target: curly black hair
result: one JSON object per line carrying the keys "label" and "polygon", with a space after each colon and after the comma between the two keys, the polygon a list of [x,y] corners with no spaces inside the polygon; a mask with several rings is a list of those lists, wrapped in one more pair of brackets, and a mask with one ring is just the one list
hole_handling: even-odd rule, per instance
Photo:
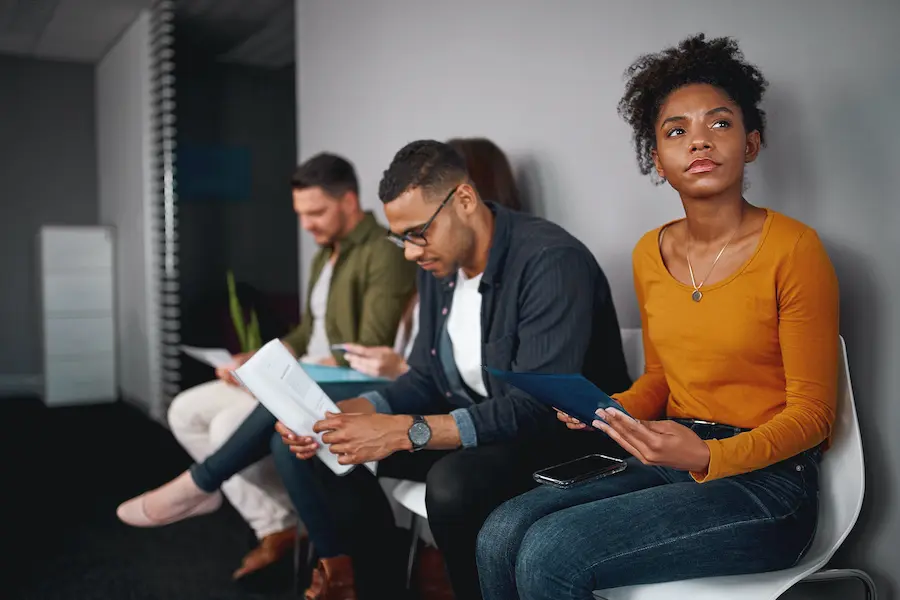
{"label": "curly black hair", "polygon": [[379,187],[379,196],[383,203],[390,203],[410,188],[421,188],[428,192],[442,191],[450,184],[467,178],[468,174],[464,157],[449,144],[433,140],[418,140],[408,144],[396,153],[388,169],[384,171]]}
{"label": "curly black hair", "polygon": [[746,61],[735,40],[729,37],[708,39],[701,33],[683,40],[678,46],[668,48],[660,52],[641,56],[624,72],[627,82],[625,92],[617,107],[620,115],[632,127],[635,150],[641,173],[646,175],[655,171],[651,153],[656,147],[655,128],[661,106],[671,92],[686,85],[698,83],[710,84],[724,91],[742,110],[746,131],[758,130],[763,145],[765,141],[765,113],[759,105],[768,83],[758,68]]}

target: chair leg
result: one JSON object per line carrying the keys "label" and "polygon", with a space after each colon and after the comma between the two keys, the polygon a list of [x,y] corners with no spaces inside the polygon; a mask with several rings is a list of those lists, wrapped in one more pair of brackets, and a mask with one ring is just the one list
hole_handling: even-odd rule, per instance
{"label": "chair leg", "polygon": [[407,590],[411,588],[411,583],[412,573],[416,556],[422,527],[420,518],[418,515],[412,514],[411,532],[411,542],[408,559],[406,583]]}
{"label": "chair leg", "polygon": [[830,569],[817,572],[809,576],[802,581],[806,582],[829,581],[843,579],[855,579],[861,582],[865,586],[867,600],[877,600],[877,590],[874,581],[869,574],[864,571],[856,569]]}

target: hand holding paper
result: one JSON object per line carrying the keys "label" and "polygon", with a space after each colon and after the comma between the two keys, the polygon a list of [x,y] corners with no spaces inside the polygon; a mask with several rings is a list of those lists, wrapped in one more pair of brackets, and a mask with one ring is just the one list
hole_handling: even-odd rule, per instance
{"label": "hand holding paper", "polygon": [[301,460],[307,460],[312,458],[316,455],[319,445],[314,437],[298,436],[282,423],[280,421],[276,423],[275,429],[281,435],[282,441],[297,458]]}
{"label": "hand holding paper", "polygon": [[[278,339],[269,342],[258,351],[242,366],[235,373],[238,378],[269,411],[292,433],[302,437],[312,437],[319,443],[315,455],[337,474],[343,474],[353,468],[339,462],[337,456],[322,444],[320,437],[312,431],[316,422],[326,418],[326,413],[340,413],[339,409],[304,370]],[[368,468],[374,472],[374,465],[368,464]]]}
{"label": "hand holding paper", "polygon": [[371,413],[367,414],[328,414],[326,419],[315,424],[313,430],[322,434],[322,441],[329,445],[331,452],[338,455],[339,464],[360,464],[383,459],[402,449],[410,450],[412,446],[408,436],[409,427],[412,423],[411,417]]}
{"label": "hand holding paper", "polygon": [[[491,368],[485,368],[491,375],[520,389],[539,401],[585,425],[590,424],[596,419],[596,411],[600,409],[613,408],[628,416],[626,410],[581,374],[549,374],[510,372]],[[567,425],[575,425],[575,422],[567,421]]]}

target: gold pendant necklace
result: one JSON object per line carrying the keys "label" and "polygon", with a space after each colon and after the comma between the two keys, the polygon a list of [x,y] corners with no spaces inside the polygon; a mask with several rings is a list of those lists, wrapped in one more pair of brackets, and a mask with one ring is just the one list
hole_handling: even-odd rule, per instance
{"label": "gold pendant necklace", "polygon": [[699,284],[696,283],[694,274],[690,258],[690,235],[688,235],[688,241],[686,249],[686,257],[689,269],[693,290],[691,297],[694,302],[700,302],[703,296],[700,289],[710,275],[722,255],[735,236],[740,227],[740,223],[729,239],[716,256],[707,274]]}

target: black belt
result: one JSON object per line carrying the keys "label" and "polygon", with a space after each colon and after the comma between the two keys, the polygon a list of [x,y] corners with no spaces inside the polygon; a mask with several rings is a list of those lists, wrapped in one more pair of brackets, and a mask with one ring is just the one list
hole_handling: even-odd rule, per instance
{"label": "black belt", "polygon": [[696,432],[703,431],[710,433],[723,434],[727,437],[731,437],[751,430],[747,428],[742,428],[730,425],[696,419],[673,418],[671,420],[691,429]]}

